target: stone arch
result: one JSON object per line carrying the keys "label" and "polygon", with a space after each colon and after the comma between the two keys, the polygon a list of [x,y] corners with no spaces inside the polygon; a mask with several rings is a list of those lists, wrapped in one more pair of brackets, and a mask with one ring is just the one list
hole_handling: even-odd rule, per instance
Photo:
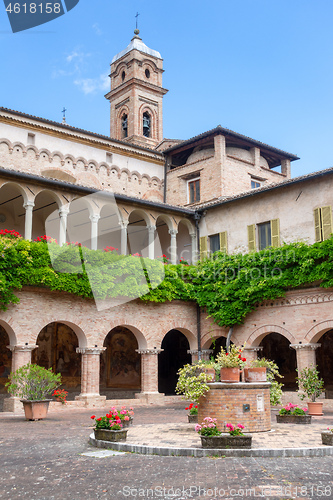
{"label": "stone arch", "polygon": [[0,145],[5,144],[6,144],[8,148],[8,152],[11,153],[13,149],[13,147],[11,141],[5,138],[1,138],[0,141]]}
{"label": "stone arch", "polygon": [[119,179],[120,177],[120,168],[116,165],[112,165],[110,169],[110,174],[108,175],[115,175],[116,177],[116,174]]}
{"label": "stone arch", "polygon": [[103,344],[106,348],[101,356],[100,375],[101,381],[101,385],[107,393],[110,389],[114,390],[139,391],[141,386],[141,357],[138,352],[139,346],[139,341],[138,337],[142,339],[143,335],[137,328],[130,325],[117,325],[110,329],[104,339]]}
{"label": "stone arch", "polygon": [[163,350],[158,355],[158,391],[167,395],[171,395],[175,394],[175,390],[178,379],[178,370],[186,364],[191,363],[191,354],[189,354],[190,347],[189,337],[192,333],[190,331],[184,328],[171,328],[164,336],[162,340],[161,347]]}
{"label": "stone arch", "polygon": [[175,225],[172,219],[168,215],[164,214],[159,214],[156,219],[155,223],[156,227],[156,235],[154,245],[154,255],[157,257],[164,255],[170,260],[171,258],[171,236],[169,231],[175,230]]}
{"label": "stone arch", "polygon": [[13,152],[21,152],[22,154],[26,152],[25,145],[21,142],[15,142],[14,144],[13,142],[12,148]]}
{"label": "stone arch", "polygon": [[296,343],[296,339],[289,331],[284,328],[277,325],[266,325],[256,329],[250,336],[246,342],[248,347],[258,347],[263,338],[267,335],[271,333],[278,333],[285,337],[292,344]]}
{"label": "stone arch", "polygon": [[187,219],[183,218],[178,222],[177,229],[178,230],[177,235],[177,261],[184,260],[189,263],[191,263],[193,254],[192,249],[192,245],[193,241],[191,235],[195,233],[194,227],[191,224]]}
{"label": "stone arch", "polygon": [[37,344],[37,339],[40,332],[46,327],[51,324],[56,323],[60,323],[65,325],[72,329],[76,336],[78,340],[78,347],[83,348],[87,347],[88,343],[87,341],[87,337],[82,328],[77,324],[68,319],[64,318],[60,319],[57,317],[51,317],[45,318],[45,317],[40,320],[39,325],[36,325],[36,329],[39,333],[37,335],[36,339],[35,344]]}
{"label": "stone arch", "polygon": [[98,248],[103,249],[107,247],[112,247],[116,249],[116,251],[120,253],[121,243],[121,216],[119,212],[119,208],[115,202],[111,202],[107,200],[101,200],[100,207],[100,218],[98,224]]}
{"label": "stone arch", "polygon": [[39,152],[38,148],[34,145],[30,144],[31,145],[27,145],[26,150],[27,155],[30,150],[34,152],[35,154],[35,158],[39,158]]}
{"label": "stone arch", "polygon": [[35,195],[34,202],[32,224],[32,240],[45,235],[49,236],[59,241],[59,217],[58,210],[62,207],[63,203],[60,197],[56,192],[46,189],[42,189]]}
{"label": "stone arch", "polygon": [[[201,341],[202,349],[209,349],[213,341],[223,337],[223,338],[227,339],[228,329],[224,332],[221,332],[221,329],[214,329],[212,330],[211,330],[203,336]],[[231,342],[236,345],[242,345],[242,343],[239,339],[236,334],[233,333],[231,338]]]}
{"label": "stone arch", "polygon": [[333,320],[328,320],[318,323],[309,330],[305,336],[303,343],[314,343],[318,342],[321,336],[328,331],[332,329],[333,329]]}
{"label": "stone arch", "polygon": [[102,343],[104,343],[108,333],[118,327],[123,327],[131,331],[135,337],[138,343],[138,349],[146,349],[148,346],[146,338],[143,332],[144,330],[144,326],[148,326],[139,324],[136,326],[127,322],[125,318],[116,320],[112,323],[107,325],[107,333],[104,329],[104,334],[101,338]]}
{"label": "stone arch", "polygon": [[178,221],[178,229],[180,223],[184,224],[187,228],[189,232],[189,234],[195,234],[195,227],[188,219],[184,218],[183,218]]}
{"label": "stone arch", "polygon": [[163,340],[169,331],[174,330],[176,330],[182,333],[187,339],[189,344],[189,348],[192,350],[197,348],[197,337],[195,332],[195,334],[188,328],[180,323],[176,319],[176,321],[168,323],[167,330],[162,333],[162,338],[161,343],[162,345]]}
{"label": "stone arch", "polygon": [[11,346],[16,346],[17,344],[17,338],[15,333],[13,329],[8,323],[3,320],[0,319],[0,326],[4,329],[8,336],[9,340]]}
{"label": "stone arch", "polygon": [[25,234],[25,223],[26,211],[24,206],[28,201],[32,201],[31,196],[20,184],[13,182],[4,182],[0,187],[0,195],[1,199],[0,214],[4,215],[3,220],[0,224],[0,229],[5,229],[18,231],[24,238]]}
{"label": "stone arch", "polygon": [[44,158],[47,158],[50,162],[52,158],[52,154],[50,150],[43,148],[44,149],[40,149],[39,152],[40,158],[46,159]]}
{"label": "stone arch", "polygon": [[138,116],[138,126],[139,134],[143,136],[143,114],[148,113],[151,118],[151,123],[150,136],[148,136],[152,139],[156,139],[157,137],[158,125],[158,115],[156,111],[146,104],[144,103],[140,106]]}

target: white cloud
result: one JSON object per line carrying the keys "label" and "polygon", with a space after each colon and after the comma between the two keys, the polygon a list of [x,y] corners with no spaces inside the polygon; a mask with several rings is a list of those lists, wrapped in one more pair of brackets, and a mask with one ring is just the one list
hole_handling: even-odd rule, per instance
{"label": "white cloud", "polygon": [[108,73],[105,73],[96,78],[88,78],[78,79],[74,81],[74,84],[77,85],[84,94],[89,94],[94,93],[97,91],[101,91],[105,92],[109,89],[110,83]]}
{"label": "white cloud", "polygon": [[99,36],[101,36],[103,33],[101,29],[100,28],[98,23],[94,23],[96,24],[93,24],[92,28],[94,29],[96,34]]}

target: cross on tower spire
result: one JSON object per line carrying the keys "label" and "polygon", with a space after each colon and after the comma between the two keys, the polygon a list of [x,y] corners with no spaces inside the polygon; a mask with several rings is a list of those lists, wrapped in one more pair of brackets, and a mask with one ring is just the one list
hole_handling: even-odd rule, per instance
{"label": "cross on tower spire", "polygon": [[138,30],[138,16],[141,15],[137,12],[135,17],[136,19],[136,30]]}
{"label": "cross on tower spire", "polygon": [[64,106],[62,111],[63,115],[63,123],[66,123],[66,112],[67,110]]}

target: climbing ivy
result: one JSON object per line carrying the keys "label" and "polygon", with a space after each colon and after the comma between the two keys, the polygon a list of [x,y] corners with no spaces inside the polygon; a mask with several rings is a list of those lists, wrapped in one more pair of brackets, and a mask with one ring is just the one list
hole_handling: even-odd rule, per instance
{"label": "climbing ivy", "polygon": [[294,243],[247,254],[226,255],[222,252],[216,252],[212,257],[192,266],[182,264],[174,265],[164,265],[160,260],[152,260],[136,256],[122,256],[113,251],[90,250],[75,244],[60,248],[55,242],[31,242],[13,235],[0,235],[0,308],[5,311],[9,304],[18,302],[16,291],[27,285],[42,286],[55,290],[68,292],[82,297],[100,299],[123,296],[134,298],[140,297],[144,301],[162,302],[174,300],[194,301],[198,303],[217,324],[228,327],[243,322],[247,314],[255,308],[258,303],[284,296],[286,291],[300,287],[314,286],[333,287],[333,237],[323,242],[310,245],[303,243]]}

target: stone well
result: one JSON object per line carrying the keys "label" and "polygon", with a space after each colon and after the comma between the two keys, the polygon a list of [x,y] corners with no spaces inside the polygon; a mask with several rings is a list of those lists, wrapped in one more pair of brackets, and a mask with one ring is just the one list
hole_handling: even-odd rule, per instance
{"label": "stone well", "polygon": [[230,423],[234,425],[241,424],[245,427],[244,432],[258,432],[269,431],[271,428],[270,405],[270,382],[250,383],[226,383],[216,382],[214,383],[208,383],[210,390],[204,394],[206,395],[200,398],[198,408],[198,422],[201,423],[205,417],[217,418],[217,428],[223,432],[227,431],[226,424]]}

